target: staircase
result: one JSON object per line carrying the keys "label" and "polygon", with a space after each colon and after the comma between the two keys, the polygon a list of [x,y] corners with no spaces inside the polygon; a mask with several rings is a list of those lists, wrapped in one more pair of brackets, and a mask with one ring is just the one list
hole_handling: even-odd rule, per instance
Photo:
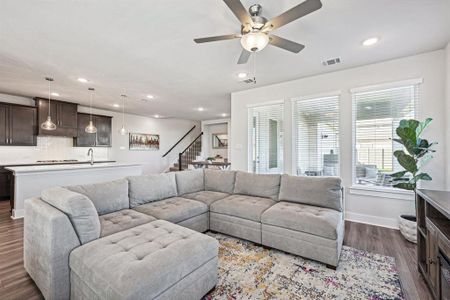
{"label": "staircase", "polygon": [[179,157],[182,158],[176,163],[174,163],[172,167],[171,166],[169,170],[170,172],[175,171],[180,171],[180,161],[181,159],[181,170],[185,170],[188,169],[188,165],[192,163],[193,160],[194,162],[201,153],[202,147],[202,145],[200,135],[197,139],[186,148],[184,152],[180,153]]}

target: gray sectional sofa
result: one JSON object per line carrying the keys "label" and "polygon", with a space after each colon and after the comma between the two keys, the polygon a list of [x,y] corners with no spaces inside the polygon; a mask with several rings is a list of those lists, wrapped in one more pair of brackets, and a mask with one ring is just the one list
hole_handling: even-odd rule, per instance
{"label": "gray sectional sofa", "polygon": [[210,230],[237,237],[325,263],[330,267],[337,267],[344,234],[341,180],[335,177],[298,177],[286,175],[259,175],[237,171],[196,170],[164,174],[135,176],[110,182],[81,186],[57,187],[43,191],[40,198],[29,199],[25,202],[24,257],[25,268],[40,289],[46,299],[200,299],[216,285],[218,265],[218,241],[203,233]]}

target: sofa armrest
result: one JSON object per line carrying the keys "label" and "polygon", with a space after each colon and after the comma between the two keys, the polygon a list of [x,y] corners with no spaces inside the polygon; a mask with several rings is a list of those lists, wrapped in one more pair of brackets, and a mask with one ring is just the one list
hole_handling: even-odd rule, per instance
{"label": "sofa armrest", "polygon": [[69,255],[71,251],[81,244],[67,215],[38,198],[33,198],[25,201],[24,234],[24,264],[25,268],[36,284],[46,299],[70,299]]}

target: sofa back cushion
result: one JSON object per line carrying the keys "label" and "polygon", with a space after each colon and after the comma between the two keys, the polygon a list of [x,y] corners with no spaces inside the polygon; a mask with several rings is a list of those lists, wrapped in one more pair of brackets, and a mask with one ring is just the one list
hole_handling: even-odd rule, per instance
{"label": "sofa back cushion", "polygon": [[129,208],[128,187],[128,181],[125,179],[120,179],[114,181],[84,185],[69,186],[67,189],[84,195],[88,197],[93,203],[99,215],[106,214]]}
{"label": "sofa back cushion", "polygon": [[236,179],[235,183],[234,194],[240,194],[261,197],[269,198],[273,200],[277,200],[279,192],[280,184],[280,175],[276,174],[256,174],[238,171],[236,173]]}
{"label": "sofa back cushion", "polygon": [[334,209],[338,211],[342,211],[342,202],[341,179],[338,177],[318,177],[298,176],[282,175],[279,199],[281,201],[285,201],[294,202],[328,208]]}
{"label": "sofa back cushion", "polygon": [[192,170],[177,172],[175,173],[178,195],[182,195],[202,191],[204,190],[204,176],[203,169],[196,170]]}
{"label": "sofa back cushion", "polygon": [[205,169],[204,173],[205,175],[205,191],[212,191],[225,193],[232,194],[234,190],[236,173],[237,172],[233,171],[211,170]]}
{"label": "sofa back cushion", "polygon": [[136,176],[132,176],[128,177],[129,185],[130,208],[136,207],[136,206],[147,203],[177,196],[177,188],[175,176],[174,172],[169,173]]}
{"label": "sofa back cushion", "polygon": [[81,243],[84,244],[88,242],[99,238],[101,230],[100,221],[95,207],[91,200],[84,195],[77,193],[61,187],[55,187],[42,191],[41,195],[41,199],[56,208],[65,213],[69,218]]}

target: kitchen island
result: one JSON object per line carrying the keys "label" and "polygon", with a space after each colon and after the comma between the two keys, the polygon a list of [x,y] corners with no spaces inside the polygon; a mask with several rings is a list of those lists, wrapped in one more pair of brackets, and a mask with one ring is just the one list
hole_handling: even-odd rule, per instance
{"label": "kitchen island", "polygon": [[12,218],[22,218],[24,215],[24,201],[29,198],[40,196],[42,190],[55,186],[65,186],[103,182],[122,178],[127,176],[140,175],[142,172],[142,166],[137,164],[113,163],[99,163],[97,164],[77,164],[20,166],[6,167],[5,169],[11,171],[13,175],[13,181]]}

